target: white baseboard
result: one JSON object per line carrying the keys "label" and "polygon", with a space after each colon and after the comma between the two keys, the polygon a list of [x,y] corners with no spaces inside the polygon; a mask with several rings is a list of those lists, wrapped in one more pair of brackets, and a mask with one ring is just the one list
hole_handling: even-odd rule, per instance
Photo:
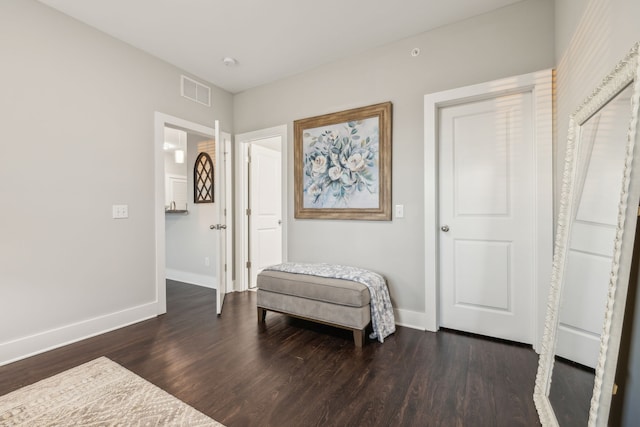
{"label": "white baseboard", "polygon": [[0,366],[57,348],[145,320],[156,317],[158,312],[157,302],[149,303],[68,325],[20,338],[11,341],[0,343]]}
{"label": "white baseboard", "polygon": [[[0,366],[79,341],[155,317],[158,309],[156,302],[150,303],[65,326],[53,329],[36,334],[0,344]],[[424,331],[424,325],[426,321],[426,314],[409,310],[394,309],[394,314],[397,325]],[[187,282],[183,279],[174,279],[169,276],[169,270],[167,270],[167,278]]]}
{"label": "white baseboard", "polygon": [[425,331],[426,329],[424,325],[426,325],[426,313],[422,312],[418,312],[409,310],[399,309],[394,309],[395,323],[398,325],[415,329]]}
{"label": "white baseboard", "polygon": [[167,279],[201,286],[216,289],[216,277],[178,270],[166,268],[165,275]]}

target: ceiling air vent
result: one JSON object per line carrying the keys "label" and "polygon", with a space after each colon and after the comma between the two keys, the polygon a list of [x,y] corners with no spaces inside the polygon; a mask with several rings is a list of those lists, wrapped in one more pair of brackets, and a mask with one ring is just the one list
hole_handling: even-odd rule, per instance
{"label": "ceiling air vent", "polygon": [[199,103],[207,106],[211,106],[211,88],[198,82],[183,75],[181,77],[181,95],[187,98]]}

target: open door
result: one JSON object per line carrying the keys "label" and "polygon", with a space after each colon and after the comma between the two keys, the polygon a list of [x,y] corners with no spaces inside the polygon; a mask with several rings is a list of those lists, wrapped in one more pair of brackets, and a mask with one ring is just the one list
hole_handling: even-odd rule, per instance
{"label": "open door", "polygon": [[226,221],[227,190],[226,188],[228,157],[231,154],[227,148],[230,143],[230,134],[225,134],[221,135],[219,128],[219,123],[216,119],[214,128],[215,140],[215,152],[214,181],[214,202],[216,206],[216,211],[215,223],[209,227],[214,231],[214,237],[219,253],[217,258],[216,281],[216,314],[221,315],[225,296],[227,292],[227,276],[232,273],[227,268],[227,235],[231,235],[231,230]]}
{"label": "open door", "polygon": [[217,314],[220,315],[221,313],[225,295],[232,290],[232,244],[232,220],[233,216],[231,199],[232,195],[231,190],[231,135],[224,132],[220,132],[219,137],[220,144],[216,144],[216,155],[219,173],[218,172],[219,204],[218,217],[220,221],[219,228],[219,244],[220,252],[217,277]]}

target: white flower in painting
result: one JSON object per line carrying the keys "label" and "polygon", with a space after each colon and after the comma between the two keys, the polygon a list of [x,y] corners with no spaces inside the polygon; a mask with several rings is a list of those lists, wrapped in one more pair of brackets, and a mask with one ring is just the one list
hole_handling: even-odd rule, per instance
{"label": "white flower in painting", "polygon": [[332,181],[337,181],[335,180],[341,179],[340,178],[342,174],[342,170],[343,169],[338,166],[333,166],[335,167],[331,167],[328,171],[328,174]]}
{"label": "white flower in painting", "polygon": [[317,156],[313,161],[312,170],[314,174],[322,174],[326,172],[327,168],[327,158],[324,156]]}
{"label": "white flower in painting", "polygon": [[355,172],[359,172],[365,169],[366,166],[365,159],[360,153],[355,153],[348,158],[347,162],[347,166],[351,171]]}
{"label": "white flower in painting", "polygon": [[337,153],[332,152],[330,153],[331,159],[331,163],[334,165],[339,165],[339,157]]}
{"label": "white flower in painting", "polygon": [[315,197],[321,194],[322,192],[322,190],[320,186],[319,186],[315,183],[314,183],[308,187],[308,193],[313,197]]}

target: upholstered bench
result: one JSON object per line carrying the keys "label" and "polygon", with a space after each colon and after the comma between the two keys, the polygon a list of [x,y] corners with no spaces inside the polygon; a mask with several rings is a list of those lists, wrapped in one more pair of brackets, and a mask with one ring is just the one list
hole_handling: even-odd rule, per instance
{"label": "upholstered bench", "polygon": [[365,329],[371,320],[370,293],[369,289],[363,284],[349,280],[330,278],[279,271],[264,270],[257,276],[257,301],[258,323],[264,323],[266,318],[266,311],[271,311],[353,331],[354,342],[357,347],[362,347],[365,339]]}

